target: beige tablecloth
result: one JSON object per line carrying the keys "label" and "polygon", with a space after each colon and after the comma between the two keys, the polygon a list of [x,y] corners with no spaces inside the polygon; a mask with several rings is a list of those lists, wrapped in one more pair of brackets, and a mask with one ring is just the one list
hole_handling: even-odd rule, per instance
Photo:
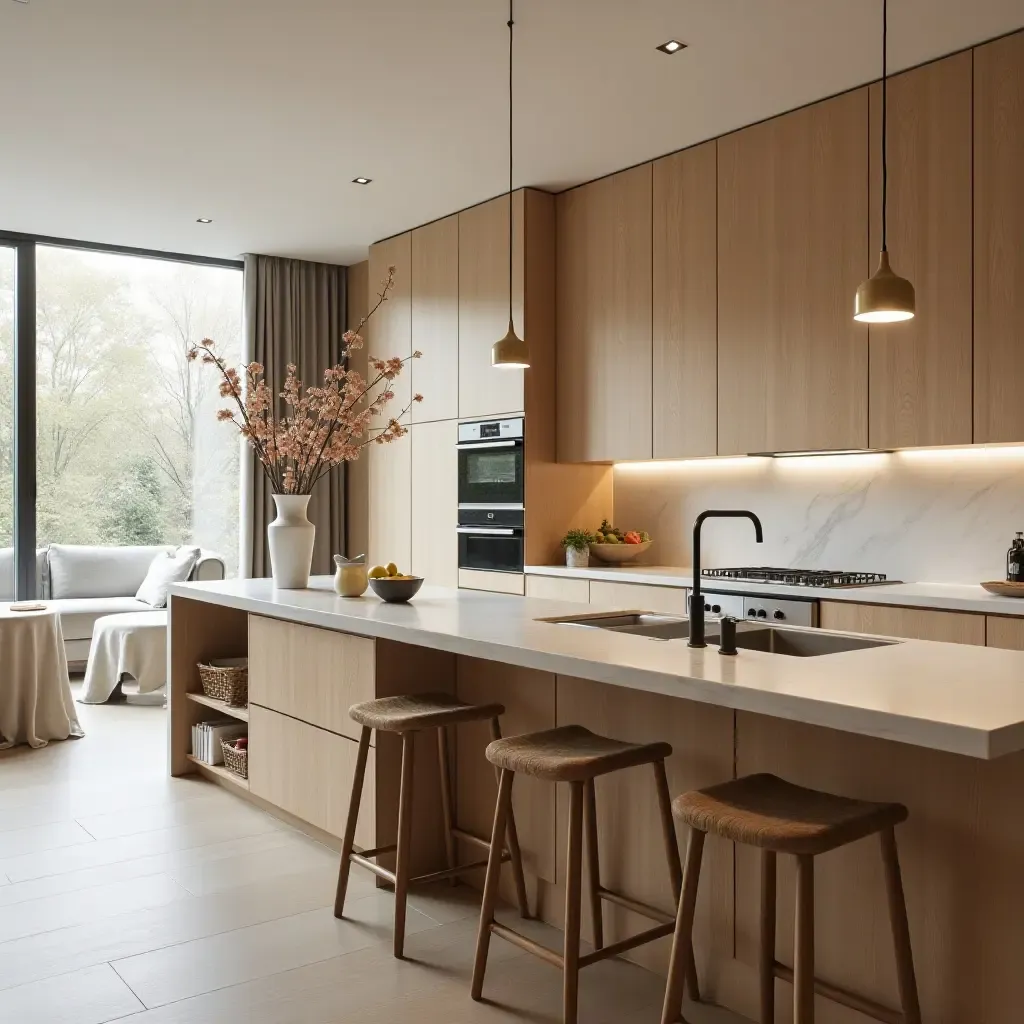
{"label": "beige tablecloth", "polygon": [[11,611],[9,604],[0,604],[0,750],[23,742],[35,748],[43,746],[50,740],[84,735],[79,723],[71,692],[63,639],[58,615],[52,610],[25,612]]}

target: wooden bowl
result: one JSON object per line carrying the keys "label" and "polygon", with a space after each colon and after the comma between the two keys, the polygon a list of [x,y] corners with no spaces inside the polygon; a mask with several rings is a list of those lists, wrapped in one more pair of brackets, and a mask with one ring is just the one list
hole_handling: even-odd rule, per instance
{"label": "wooden bowl", "polygon": [[385,602],[398,603],[408,602],[419,591],[424,581],[424,577],[415,577],[403,579],[399,579],[388,577],[371,578],[367,581],[374,593]]}
{"label": "wooden bowl", "polygon": [[1017,598],[1024,598],[1024,583],[1007,581],[988,581],[980,583],[983,589],[991,593],[999,596]]}
{"label": "wooden bowl", "polygon": [[602,561],[611,564],[620,564],[630,562],[649,549],[653,541],[649,541],[638,544],[590,544],[589,551]]}

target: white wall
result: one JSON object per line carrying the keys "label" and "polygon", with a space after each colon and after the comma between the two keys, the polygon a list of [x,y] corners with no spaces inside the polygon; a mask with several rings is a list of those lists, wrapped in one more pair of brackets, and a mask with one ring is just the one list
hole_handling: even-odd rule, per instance
{"label": "white wall", "polygon": [[756,565],[882,572],[904,581],[971,582],[1005,578],[1005,553],[1016,529],[1024,530],[1024,447],[977,448],[916,450],[884,454],[766,459],[749,458],[619,465],[615,467],[615,519],[620,528],[648,529],[655,541],[644,560],[649,564],[689,566],[693,518],[707,508],[747,508],[758,514],[764,526],[765,544],[756,545],[749,521],[708,522],[702,531],[704,566]]}

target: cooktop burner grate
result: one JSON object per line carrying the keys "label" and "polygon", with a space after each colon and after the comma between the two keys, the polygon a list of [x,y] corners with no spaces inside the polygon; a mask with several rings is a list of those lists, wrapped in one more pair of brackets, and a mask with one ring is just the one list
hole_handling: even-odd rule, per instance
{"label": "cooktop burner grate", "polygon": [[701,572],[702,578],[740,580],[750,582],[772,583],[796,586],[819,587],[850,587],[876,585],[892,582],[884,574],[857,572],[847,572],[823,570],[806,570],[760,567],[706,569]]}

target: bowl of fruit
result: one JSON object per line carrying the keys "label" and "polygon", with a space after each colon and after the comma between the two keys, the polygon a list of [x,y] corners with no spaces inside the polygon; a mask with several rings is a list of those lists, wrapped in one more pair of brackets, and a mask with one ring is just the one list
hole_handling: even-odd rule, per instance
{"label": "bowl of fruit", "polygon": [[407,602],[420,590],[425,578],[400,573],[396,564],[392,562],[385,566],[375,566],[368,572],[368,582],[371,589],[383,601],[391,603],[400,603]]}
{"label": "bowl of fruit", "polygon": [[653,542],[647,532],[631,530],[623,532],[604,519],[589,546],[590,552],[603,562],[614,564],[626,563],[633,560],[650,548]]}

